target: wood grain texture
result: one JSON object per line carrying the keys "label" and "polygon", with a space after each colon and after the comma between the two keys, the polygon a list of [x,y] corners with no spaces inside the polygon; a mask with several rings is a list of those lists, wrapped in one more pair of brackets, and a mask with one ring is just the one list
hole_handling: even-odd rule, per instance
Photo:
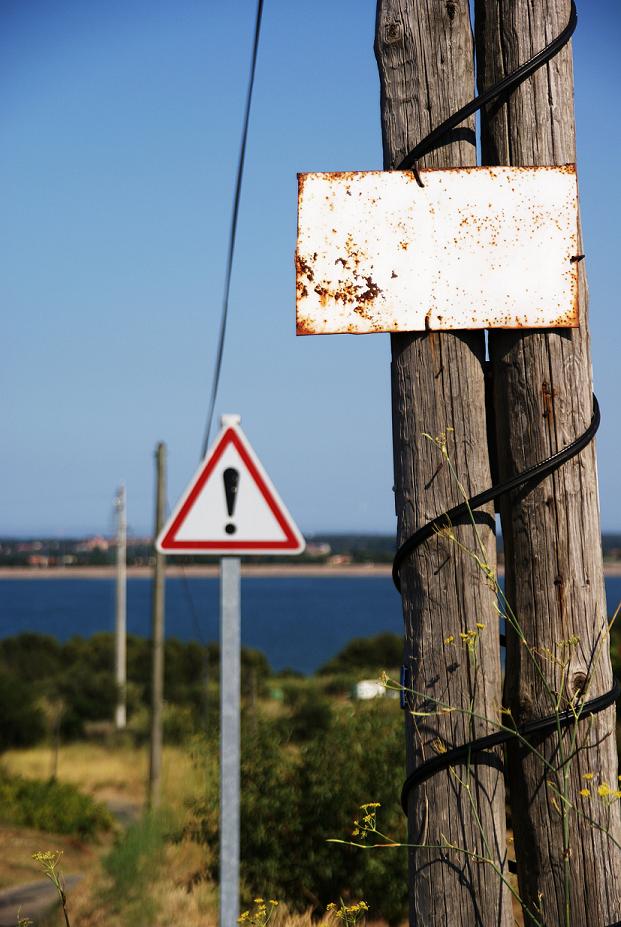
{"label": "wood grain texture", "polygon": [[[612,684],[607,640],[598,648],[606,619],[595,452],[594,443],[530,492],[505,500],[502,510],[508,596],[529,641],[536,648],[555,648],[575,634],[579,639],[568,668],[569,690],[579,691],[587,678],[589,697],[604,693]],[[614,708],[579,726],[584,743],[572,768],[571,799],[595,820],[594,826],[572,813],[568,855],[564,854],[560,822],[541,763],[523,750],[511,749],[509,766],[512,808],[521,893],[532,905],[540,896],[545,925],[609,925],[621,919],[621,853],[605,832],[621,843],[620,803],[610,806],[596,794],[601,783],[618,788]],[[490,351],[493,361],[500,476],[509,476],[567,445],[587,427],[592,413],[592,379],[588,324],[588,295],[584,260],[579,266],[580,329],[543,332],[490,333]],[[493,106],[482,120],[483,163],[521,165],[558,165],[575,161],[572,52],[570,45],[506,100]],[[561,32],[569,18],[570,0],[476,0],[477,58],[480,91],[535,54]],[[550,698],[523,646],[510,634],[507,659],[506,700],[517,719],[525,721],[551,712]],[[557,690],[562,686],[558,667],[541,660],[548,684]],[[558,741],[553,737],[538,745],[551,762],[558,762]],[[571,877],[571,910],[565,914],[564,877]],[[592,797],[577,794],[589,783]],[[592,781],[581,778],[593,771]]]}
{"label": "wood grain texture", "polygon": [[[474,721],[462,712],[470,706],[484,718],[497,719],[501,695],[498,628],[493,596],[470,554],[444,535],[438,535],[419,548],[401,572],[406,654],[416,696],[411,707],[424,710],[430,697],[463,710],[421,718],[406,714],[407,772],[442,748],[459,745],[492,729],[485,721]],[[468,493],[479,491],[491,483],[487,446],[483,363],[485,354],[484,335],[480,333],[399,335],[392,336],[392,380],[395,489],[399,540],[404,541],[417,527],[463,499],[438,449],[424,434],[447,433],[448,453]],[[422,0],[379,0],[376,29],[376,52],[382,88],[382,121],[385,168],[391,169],[431,129],[474,94],[473,47],[467,0],[451,3]],[[471,768],[467,791],[456,777],[469,778],[466,767],[440,773],[409,796],[409,830],[411,843],[442,844],[447,840],[463,849],[492,858],[501,869],[506,863],[504,784],[499,755],[490,753]],[[511,922],[506,890],[492,868],[454,850],[418,849],[410,853],[410,923],[419,927],[505,927]],[[424,160],[427,166],[463,166],[476,164],[473,123],[457,130],[447,144]],[[481,511],[477,530],[489,564],[495,566],[494,517]],[[470,657],[459,635],[481,623],[476,660]],[[461,525],[454,528],[457,540],[469,550],[477,545],[473,526]]]}

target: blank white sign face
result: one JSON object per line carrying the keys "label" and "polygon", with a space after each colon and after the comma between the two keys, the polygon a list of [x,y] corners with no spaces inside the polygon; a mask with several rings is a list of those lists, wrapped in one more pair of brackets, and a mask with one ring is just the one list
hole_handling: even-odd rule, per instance
{"label": "blank white sign face", "polygon": [[297,334],[359,333],[457,329],[571,327],[578,326],[577,285],[577,183],[574,165],[559,167],[509,167],[421,170],[422,189],[411,171],[299,174],[297,265]]}

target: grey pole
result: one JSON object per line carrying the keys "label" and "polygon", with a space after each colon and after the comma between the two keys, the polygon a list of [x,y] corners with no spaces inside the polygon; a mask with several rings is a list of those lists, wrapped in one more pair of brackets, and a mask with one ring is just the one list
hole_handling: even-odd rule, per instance
{"label": "grey pole", "polygon": [[240,559],[236,557],[227,557],[220,560],[220,640],[221,656],[220,679],[221,706],[220,789],[220,927],[235,927],[239,914],[239,884],[240,758],[240,648],[241,644]]}

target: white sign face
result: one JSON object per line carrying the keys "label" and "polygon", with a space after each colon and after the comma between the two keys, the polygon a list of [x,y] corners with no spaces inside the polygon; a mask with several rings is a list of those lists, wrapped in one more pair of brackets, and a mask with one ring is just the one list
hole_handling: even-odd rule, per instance
{"label": "white sign face", "polygon": [[229,424],[220,433],[155,543],[161,553],[220,555],[227,554],[293,555],[301,553],[305,547],[305,542],[238,424]]}
{"label": "white sign face", "polygon": [[577,183],[574,165],[558,167],[506,167],[421,170],[422,189],[411,171],[361,172],[299,175],[297,267],[297,334],[357,333],[492,328],[576,327],[578,323],[577,288]]}

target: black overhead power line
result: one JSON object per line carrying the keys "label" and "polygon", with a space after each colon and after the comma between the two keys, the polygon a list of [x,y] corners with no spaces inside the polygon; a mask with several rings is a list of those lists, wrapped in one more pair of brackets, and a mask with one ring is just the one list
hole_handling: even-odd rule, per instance
{"label": "black overhead power line", "polygon": [[257,7],[252,58],[247,93],[243,129],[239,154],[230,229],[221,320],[215,367],[201,456],[204,457],[207,451],[217,397],[223,357],[229,306],[229,298],[236,239],[237,225],[248,133],[249,120],[251,107],[261,26],[263,6],[263,0],[258,0]]}
{"label": "black overhead power line", "polygon": [[[208,448],[219,384],[222,365],[228,317],[230,288],[235,250],[238,218],[250,116],[263,9],[263,0],[258,0],[257,7],[251,65],[248,84],[242,134],[240,146],[230,227],[220,328],[212,386],[201,452],[201,460],[205,455]],[[203,646],[207,644],[201,631],[201,625],[186,571],[182,564],[182,583],[192,620],[195,635]]]}

